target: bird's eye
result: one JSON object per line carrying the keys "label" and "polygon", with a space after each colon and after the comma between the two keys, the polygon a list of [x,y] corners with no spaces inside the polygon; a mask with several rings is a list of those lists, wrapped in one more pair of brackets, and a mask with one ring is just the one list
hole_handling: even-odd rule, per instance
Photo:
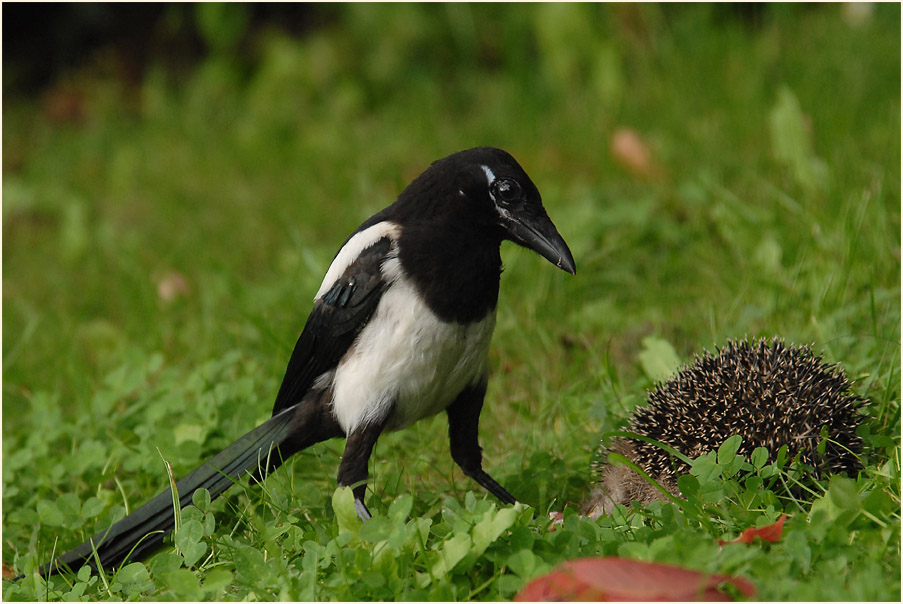
{"label": "bird's eye", "polygon": [[522,191],[520,186],[516,181],[508,179],[502,179],[493,183],[494,197],[497,201],[506,202],[510,202],[520,198],[522,195]]}

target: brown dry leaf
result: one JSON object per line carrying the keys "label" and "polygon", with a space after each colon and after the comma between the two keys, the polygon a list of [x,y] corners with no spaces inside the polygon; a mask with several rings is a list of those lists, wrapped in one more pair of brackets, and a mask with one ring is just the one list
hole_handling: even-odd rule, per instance
{"label": "brown dry leaf", "polygon": [[64,123],[81,121],[85,115],[85,95],[74,87],[65,85],[59,85],[48,90],[42,97],[42,108],[46,116],[53,122],[60,124]]}
{"label": "brown dry leaf", "polygon": [[187,297],[190,292],[190,288],[188,280],[182,273],[174,270],[170,270],[161,277],[157,279],[157,292],[159,300],[167,305],[180,297]]}
{"label": "brown dry leaf", "polygon": [[2,581],[12,581],[17,575],[12,566],[8,562],[3,562],[2,567]]}
{"label": "brown dry leaf", "polygon": [[549,532],[555,532],[556,527],[563,524],[563,512],[549,512],[549,516],[551,523],[548,528]]}
{"label": "brown dry leaf", "polygon": [[622,127],[616,130],[612,136],[610,150],[615,161],[623,168],[635,176],[646,179],[659,177],[661,171],[654,160],[648,145],[634,129]]}

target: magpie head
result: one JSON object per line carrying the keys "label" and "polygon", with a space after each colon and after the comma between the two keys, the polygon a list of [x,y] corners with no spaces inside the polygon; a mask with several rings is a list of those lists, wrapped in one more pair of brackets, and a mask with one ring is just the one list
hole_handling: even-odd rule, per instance
{"label": "magpie head", "polygon": [[571,252],[544,209],[539,191],[524,170],[510,154],[498,148],[482,147],[459,152],[437,161],[412,184],[412,188],[432,190],[430,196],[443,206],[432,211],[453,212],[474,227],[481,228],[496,234],[500,240],[506,239],[536,252],[563,270],[575,275],[576,267]]}

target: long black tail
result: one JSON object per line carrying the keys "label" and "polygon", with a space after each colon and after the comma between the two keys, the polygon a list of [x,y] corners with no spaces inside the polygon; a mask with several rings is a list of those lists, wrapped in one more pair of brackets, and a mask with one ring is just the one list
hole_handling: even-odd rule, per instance
{"label": "long black tail", "polygon": [[[127,559],[137,559],[162,542],[164,538],[174,527],[174,513],[171,489],[166,490],[105,531],[43,566],[39,572],[45,577],[67,568],[76,571],[87,563],[96,569],[97,563],[93,553],[96,549],[101,567],[108,570],[123,563]],[[277,447],[290,438],[295,430],[296,409],[292,407],[274,416],[223,450],[176,483],[181,508],[191,503],[193,493],[200,488],[207,488],[212,499],[218,497],[247,471],[263,468],[270,472],[280,466],[283,460]],[[287,456],[296,451],[282,451]]]}

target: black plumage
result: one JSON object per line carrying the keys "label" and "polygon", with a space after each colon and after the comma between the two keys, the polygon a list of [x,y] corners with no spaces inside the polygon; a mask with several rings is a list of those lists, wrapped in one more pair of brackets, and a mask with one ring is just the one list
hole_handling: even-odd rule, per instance
{"label": "black plumage", "polygon": [[[488,378],[488,345],[494,325],[501,267],[500,243],[507,239],[537,252],[567,272],[576,273],[573,256],[543,208],[538,189],[515,160],[503,150],[485,147],[459,152],[435,162],[401,193],[397,201],[363,223],[342,245],[331,264],[290,359],[269,420],[236,441],[177,483],[181,505],[188,505],[195,490],[206,487],[215,498],[247,471],[260,480],[293,454],[322,440],[345,436],[346,443],[338,473],[338,484],[352,486],[359,517],[371,517],[364,502],[368,459],[381,432],[403,428],[421,419],[445,411],[448,418],[451,455],[463,471],[503,502],[512,504],[516,499],[483,470],[477,429]],[[96,547],[101,566],[108,568],[121,564],[133,549],[132,560],[159,544],[174,525],[171,495],[168,489],[124,519],[41,569],[42,575],[95,563],[90,551]]]}

